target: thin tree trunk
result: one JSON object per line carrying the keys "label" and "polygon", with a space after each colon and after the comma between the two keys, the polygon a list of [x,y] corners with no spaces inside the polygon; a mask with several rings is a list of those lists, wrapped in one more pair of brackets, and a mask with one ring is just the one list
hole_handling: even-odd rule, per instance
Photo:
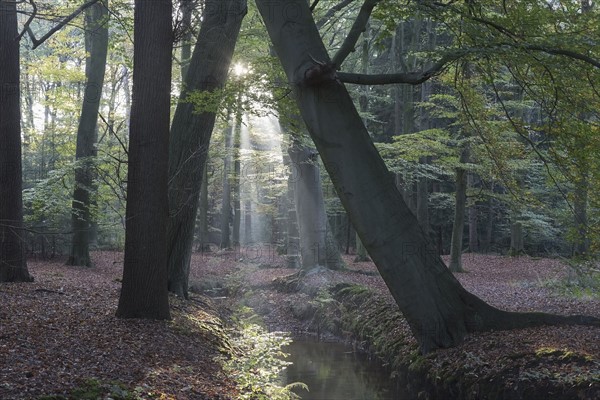
{"label": "thin tree trunk", "polygon": [[231,119],[231,112],[228,112],[227,119],[227,123],[228,125],[225,132],[225,153],[223,163],[222,190],[221,215],[221,222],[220,226],[221,230],[220,249],[231,249],[231,232],[230,228],[231,206],[231,167],[232,161],[233,139],[235,127]]}
{"label": "thin tree trunk", "polygon": [[18,40],[16,2],[10,2],[2,1],[0,7],[0,161],[0,282],[29,282],[34,280],[29,274],[27,267],[23,227],[22,186],[22,170],[20,112],[20,77],[19,44]]}
{"label": "thin tree trunk", "polygon": [[585,167],[580,175],[575,187],[573,207],[574,209],[574,221],[576,230],[575,251],[574,250],[575,255],[582,256],[588,254],[589,249],[588,228],[587,206],[588,200],[589,181],[587,167]]}
{"label": "thin tree trunk", "polygon": [[[464,272],[462,265],[462,255],[463,237],[466,202],[466,194],[467,184],[466,177],[467,173],[464,168],[458,167],[456,170],[456,182],[455,205],[455,213],[452,233],[450,259],[449,266],[450,271],[455,272]],[[468,156],[468,149],[466,148],[462,151],[460,159],[461,163],[467,162]]]}
{"label": "thin tree trunk", "polygon": [[[480,252],[479,251],[478,219],[477,206],[475,201],[471,201],[469,205],[468,210],[469,234],[469,252],[474,253]],[[474,180],[473,173],[469,173],[467,176],[467,186],[472,189],[474,185]]]}
{"label": "thin tree trunk", "polygon": [[[198,196],[202,182],[202,172],[207,159],[208,149],[216,116],[214,112],[194,112],[194,104],[181,100],[177,106],[171,128],[171,138],[169,154],[169,218],[167,235],[169,259],[169,290],[182,297],[187,297],[194,227],[198,205]],[[185,99],[192,91],[213,92],[222,88],[225,83],[242,20],[247,11],[246,0],[206,0],[203,19],[180,98]]]}
{"label": "thin tree trunk", "polygon": [[93,216],[91,210],[97,188],[94,184],[96,148],[98,138],[97,131],[97,122],[104,80],[108,47],[108,0],[98,2],[98,3],[86,9],[86,31],[85,36],[86,50],[89,55],[86,61],[86,88],[83,99],[82,108],[77,135],[76,158],[78,164],[75,169],[75,185],[72,206],[72,228],[73,232],[70,255],[66,265],[87,266],[92,266],[89,252],[90,234]]}
{"label": "thin tree trunk", "polygon": [[206,163],[203,169],[199,203],[198,210],[198,238],[200,246],[200,251],[204,252],[209,250],[208,242],[209,240],[208,233],[208,180],[207,167],[208,163]]}
{"label": "thin tree trunk", "polygon": [[241,93],[238,98],[238,103],[236,112],[234,136],[233,139],[233,166],[234,164],[232,180],[233,185],[232,189],[233,211],[233,223],[232,238],[233,246],[240,246],[241,210],[241,175],[240,150],[242,122],[241,99]]}
{"label": "thin tree trunk", "polygon": [[118,317],[133,318],[170,319],[167,284],[168,280],[166,236],[166,226],[168,215],[168,164],[172,47],[172,2],[168,0],[157,0],[153,1],[135,0],[133,98],[131,114],[126,216],[126,238],[122,286],[117,313]]}

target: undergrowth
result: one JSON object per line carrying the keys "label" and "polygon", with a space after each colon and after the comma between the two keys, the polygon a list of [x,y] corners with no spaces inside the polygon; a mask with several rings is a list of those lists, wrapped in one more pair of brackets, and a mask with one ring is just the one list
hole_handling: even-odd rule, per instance
{"label": "undergrowth", "polygon": [[594,260],[580,260],[582,259],[566,260],[570,268],[569,272],[565,278],[547,280],[541,284],[555,291],[564,296],[580,299],[583,298],[600,299],[600,261]]}
{"label": "undergrowth", "polygon": [[308,390],[306,385],[298,382],[286,385],[283,384],[280,377],[282,372],[292,362],[284,361],[288,354],[282,351],[282,347],[288,345],[292,341],[288,334],[283,332],[269,332],[259,324],[261,319],[247,307],[243,307],[232,317],[237,329],[232,336],[231,341],[233,350],[230,359],[223,361],[224,370],[230,374],[236,381],[240,393],[239,400],[291,400],[301,398],[291,390],[297,388]]}

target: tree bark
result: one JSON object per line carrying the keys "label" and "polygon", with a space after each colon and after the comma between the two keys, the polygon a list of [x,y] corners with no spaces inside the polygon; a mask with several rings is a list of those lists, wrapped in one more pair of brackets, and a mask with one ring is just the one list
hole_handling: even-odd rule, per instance
{"label": "tree bark", "polygon": [[231,112],[228,112],[227,119],[228,125],[225,132],[225,152],[223,162],[222,190],[221,213],[221,220],[220,227],[221,231],[220,248],[223,249],[231,249],[231,231],[230,227],[231,207],[231,171],[233,142],[233,137],[235,128],[231,120]]}
{"label": "tree bark", "polygon": [[299,238],[302,269],[309,270],[314,268],[327,266],[327,255],[326,236],[327,224],[319,169],[317,162],[318,153],[313,149],[303,146],[295,141],[288,150],[289,155],[295,172],[294,176],[296,213],[299,230]]}
{"label": "tree bark", "polygon": [[522,224],[518,219],[518,212],[513,212],[510,230],[511,234],[511,240],[509,252],[509,256],[518,256],[524,254],[524,247],[523,228]]}
{"label": "tree bark", "polygon": [[70,254],[67,265],[86,266],[91,266],[89,250],[93,217],[91,211],[95,194],[94,175],[95,169],[94,164],[97,153],[96,144],[98,139],[97,128],[97,122],[104,81],[108,46],[108,0],[101,1],[87,9],[85,17],[86,25],[85,37],[86,51],[89,55],[86,61],[86,86],[77,135],[76,155],[77,165],[75,169],[75,185],[72,206],[72,227],[73,233]]}
{"label": "tree bark", "polygon": [[216,116],[214,112],[195,113],[193,103],[184,101],[191,91],[214,92],[222,88],[225,83],[242,20],[247,11],[246,0],[206,0],[203,20],[184,85],[174,116],[171,128],[171,139],[169,153],[169,218],[167,235],[169,259],[169,290],[182,297],[187,297],[190,262],[193,243],[194,224],[198,206],[198,195],[202,182],[202,172],[207,158],[208,148]]}
{"label": "tree bark", "polygon": [[172,47],[172,2],[168,0],[157,0],[153,1],[135,0],[133,98],[131,114],[126,215],[126,234],[123,279],[117,314],[118,318],[133,318],[170,319],[167,284],[168,280],[166,236],[166,226],[168,215],[168,164]]}
{"label": "tree bark", "polygon": [[[466,202],[466,191],[467,187],[466,176],[467,173],[464,168],[458,167],[456,170],[456,182],[455,205],[455,214],[452,232],[450,258],[449,269],[453,272],[464,272],[462,265],[462,255],[463,237]],[[463,163],[467,161],[468,157],[468,151],[465,147],[461,153],[460,162]]]}
{"label": "tree bark", "polygon": [[21,135],[20,118],[20,55],[17,26],[17,18],[16,3],[3,1],[0,5],[0,156],[0,282],[33,282],[27,268],[23,230],[22,177]]}
{"label": "tree bark", "polygon": [[235,120],[235,127],[233,139],[233,167],[232,184],[233,184],[232,191],[233,212],[232,237],[233,246],[236,247],[240,245],[241,209],[241,173],[240,150],[241,139],[242,119],[241,98],[241,94],[239,94]]}
{"label": "tree bark", "polygon": [[576,231],[574,254],[580,256],[587,255],[589,250],[588,227],[587,205],[588,201],[589,181],[588,174],[586,165],[581,173],[579,178],[576,183],[574,194],[573,209],[574,207],[574,220]]}
{"label": "tree bark", "polygon": [[518,314],[498,310],[465,290],[436,254],[434,247],[429,244],[425,234],[395,187],[393,179],[372,142],[344,85],[334,79],[325,78],[313,86],[305,79],[319,69],[314,60],[328,64],[329,58],[305,0],[289,0],[277,2],[270,0],[256,0],[257,4],[284,70],[293,87],[296,100],[304,120],[327,169],[340,199],[359,235],[410,326],[422,352],[455,345],[461,341],[468,332],[493,329],[507,329],[549,323],[584,323],[600,325],[600,320],[588,317],[560,317],[537,313]]}
{"label": "tree bark", "polygon": [[[469,252],[474,253],[479,252],[479,246],[478,223],[478,215],[476,201],[471,201],[468,207],[469,238]],[[474,183],[474,178],[472,173],[468,173],[467,178],[467,186],[473,189]]]}

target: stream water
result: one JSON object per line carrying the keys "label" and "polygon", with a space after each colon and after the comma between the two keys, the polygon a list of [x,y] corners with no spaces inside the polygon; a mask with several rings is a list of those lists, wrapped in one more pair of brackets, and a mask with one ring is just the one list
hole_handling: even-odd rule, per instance
{"label": "stream water", "polygon": [[300,389],[293,390],[304,400],[399,400],[409,399],[408,395],[402,392],[394,380],[390,380],[388,372],[375,360],[370,360],[368,356],[362,353],[353,351],[352,346],[336,343],[329,343],[306,339],[295,340],[283,350],[291,355],[287,360],[293,362],[283,373],[282,377],[286,384],[294,382],[302,382],[308,385],[310,392]]}

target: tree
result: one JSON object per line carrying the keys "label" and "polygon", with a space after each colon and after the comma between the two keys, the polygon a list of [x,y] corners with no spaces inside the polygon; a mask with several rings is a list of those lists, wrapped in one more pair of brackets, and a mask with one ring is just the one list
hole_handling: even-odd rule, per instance
{"label": "tree", "polygon": [[292,0],[277,2],[270,0],[257,0],[257,4],[275,49],[294,92],[299,109],[345,209],[392,295],[409,324],[422,352],[455,345],[461,341],[468,332],[496,329],[507,329],[545,324],[570,323],[584,323],[600,325],[600,320],[590,317],[567,317],[536,313],[513,313],[496,309],[465,290],[440,259],[414,215],[410,212],[372,141],[344,85],[338,80],[343,74],[335,72],[353,48],[361,30],[377,0],[366,0],[353,28],[336,55],[330,60],[314,22],[308,4],[303,0]]}
{"label": "tree", "polygon": [[97,123],[106,65],[108,46],[108,0],[97,3],[86,10],[86,21],[85,42],[88,55],[86,59],[86,88],[83,99],[82,108],[77,135],[76,159],[78,163],[75,169],[75,187],[73,195],[72,212],[72,225],[73,235],[68,265],[91,266],[91,262],[89,253],[90,233],[92,226],[92,214],[90,209],[92,205],[94,192],[94,160],[97,154],[96,148],[97,136]]}
{"label": "tree", "polygon": [[169,156],[169,217],[167,239],[168,243],[169,291],[187,298],[189,271],[199,194],[201,188],[203,171],[206,162],[209,144],[216,117],[216,106],[201,112],[195,112],[193,103],[187,100],[191,93],[198,92],[208,95],[218,95],[226,80],[242,20],[247,11],[246,0],[206,0],[202,24],[192,56],[182,92],[173,118]]}
{"label": "tree", "polygon": [[302,270],[306,271],[316,268],[327,267],[327,249],[326,242],[327,218],[324,203],[320,174],[318,164],[317,154],[315,150],[302,145],[296,139],[288,150],[294,172],[294,190],[296,213],[299,232],[299,239]]}
{"label": "tree", "polygon": [[173,38],[171,17],[173,3],[169,0],[157,0],[151,1],[135,0],[133,96],[131,115],[126,214],[126,232],[123,279],[117,312],[117,317],[163,319],[169,319],[166,227],[168,215],[168,158],[169,140],[171,73]]}
{"label": "tree", "polygon": [[[464,272],[462,265],[462,257],[463,237],[466,202],[467,182],[466,175],[467,173],[463,165],[456,168],[456,182],[455,205],[455,213],[452,232],[450,260],[449,267],[450,271],[455,272]],[[461,153],[460,161],[464,164],[468,161],[468,147],[464,147]]]}
{"label": "tree", "polygon": [[23,233],[22,173],[21,154],[20,99],[20,89],[19,34],[17,28],[17,15],[16,2],[8,1],[0,1],[0,61],[0,117],[0,282],[29,282],[34,280],[28,273],[24,246]]}

